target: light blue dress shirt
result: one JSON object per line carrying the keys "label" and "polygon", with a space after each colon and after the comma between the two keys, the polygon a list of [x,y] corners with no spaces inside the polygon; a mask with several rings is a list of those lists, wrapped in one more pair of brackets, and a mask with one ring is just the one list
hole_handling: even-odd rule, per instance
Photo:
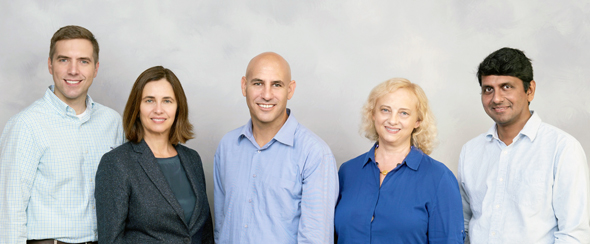
{"label": "light blue dress shirt", "polygon": [[557,128],[542,122],[537,113],[533,113],[521,131],[508,146],[499,139],[495,125],[485,133],[471,140],[463,146],[459,162],[458,175],[463,202],[465,228],[471,243],[499,243],[503,244],[514,243],[590,243],[589,208],[589,176],[586,156],[580,143],[573,137]]}
{"label": "light blue dress shirt", "polygon": [[50,86],[43,97],[10,119],[4,128],[0,141],[0,243],[25,243],[27,239],[56,239],[63,242],[72,243],[97,241],[97,230],[94,193],[94,178],[102,154],[123,143],[124,137],[120,115],[113,110],[94,102],[88,95],[86,101],[87,109],[82,117],[78,118],[74,110],[59,99],[53,92],[54,87]]}
{"label": "light blue dress shirt", "polygon": [[290,115],[285,123],[272,140],[262,147],[257,144],[253,136],[251,120],[245,125],[226,134],[221,141],[217,150],[214,161],[215,237],[216,243],[333,243],[334,233],[334,209],[338,194],[337,166],[331,150],[323,140],[296,121],[293,115]]}

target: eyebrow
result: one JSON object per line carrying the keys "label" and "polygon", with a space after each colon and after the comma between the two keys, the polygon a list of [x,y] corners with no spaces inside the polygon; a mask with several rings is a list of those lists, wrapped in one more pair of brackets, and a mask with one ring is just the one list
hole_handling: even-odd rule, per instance
{"label": "eyebrow", "polygon": [[[70,59],[72,58],[67,56],[61,55],[59,55],[55,58],[58,59]],[[92,61],[92,59],[88,57],[81,57],[77,59],[84,60]]]}
{"label": "eyebrow", "polygon": [[[148,95],[148,96],[143,97],[142,100],[149,98],[151,99],[155,99],[155,96]],[[174,98],[170,96],[165,96],[167,97],[163,97],[163,99],[170,99],[175,100]]]}
{"label": "eyebrow", "polygon": [[[265,81],[259,78],[252,78],[254,79],[250,80],[250,82],[263,82]],[[275,83],[279,83],[283,84],[284,82],[281,80],[273,80],[275,81],[271,81],[270,83],[275,84]]]}

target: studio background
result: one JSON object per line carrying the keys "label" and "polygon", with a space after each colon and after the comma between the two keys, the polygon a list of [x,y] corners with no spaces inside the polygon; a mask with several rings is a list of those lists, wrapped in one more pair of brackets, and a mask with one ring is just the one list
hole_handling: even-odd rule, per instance
{"label": "studio background", "polygon": [[122,113],[132,85],[139,74],[149,67],[161,65],[172,70],[180,79],[188,98],[190,120],[195,127],[196,138],[187,142],[187,146],[198,151],[202,157],[210,203],[213,208],[213,158],[217,145],[224,134],[246,123],[249,118],[248,108],[240,89],[240,81],[251,58],[264,51],[274,51],[284,56],[291,65],[293,79],[297,81],[295,93],[288,106],[298,121],[323,138],[331,148],[339,165],[369,149],[372,143],[359,134],[360,110],[371,89],[381,82],[394,77],[402,77],[420,85],[426,92],[437,120],[439,145],[431,156],[447,165],[455,174],[462,145],[472,138],[487,131],[493,124],[481,106],[480,89],[475,75],[478,64],[490,53],[505,46],[521,49],[532,59],[537,90],[530,107],[539,114],[543,121],[556,126],[574,136],[581,142],[586,154],[590,153],[590,84],[590,2],[585,0],[541,1],[462,1],[458,0],[422,1],[370,1],[348,0],[320,1],[215,0],[197,1],[63,1],[48,0],[44,1],[0,1],[0,125],[1,129],[11,117],[41,97],[53,82],[47,66],[50,39],[56,30],[65,25],[81,25],[93,32],[100,45],[100,68],[89,93],[94,100]]}

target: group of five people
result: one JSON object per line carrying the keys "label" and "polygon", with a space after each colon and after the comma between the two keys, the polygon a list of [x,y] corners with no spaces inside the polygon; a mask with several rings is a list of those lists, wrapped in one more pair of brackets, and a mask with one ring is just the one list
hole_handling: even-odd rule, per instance
{"label": "group of five people", "polygon": [[98,43],[91,32],[80,26],[66,26],[56,32],[51,41],[48,67],[54,81],[43,97],[8,121],[0,138],[0,243],[292,243],[529,243],[590,243],[588,166],[583,149],[577,140],[563,131],[542,122],[538,114],[528,109],[536,90],[530,60],[519,49],[503,48],[489,55],[480,65],[477,73],[484,110],[496,122],[490,130],[466,143],[461,152],[457,179],[447,167],[429,156],[435,146],[437,130],[427,97],[421,87],[403,78],[388,79],[372,90],[362,110],[362,133],[375,144],[367,152],[342,164],[339,171],[329,145],[299,122],[287,105],[296,88],[288,62],[275,52],[262,53],[251,60],[241,81],[241,88],[252,118],[243,126],[228,133],[222,138],[214,157],[214,226],[207,197],[200,154],[182,144],[193,137],[193,127],[189,121],[187,98],[179,80],[171,70],[158,66],[145,70],[133,84],[122,118],[113,110],[94,102],[87,93],[98,71]]}

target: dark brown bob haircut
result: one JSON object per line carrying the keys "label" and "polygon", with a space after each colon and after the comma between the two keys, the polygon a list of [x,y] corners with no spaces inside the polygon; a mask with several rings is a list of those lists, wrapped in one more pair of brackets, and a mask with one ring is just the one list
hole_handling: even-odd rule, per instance
{"label": "dark brown bob haircut", "polygon": [[161,66],[154,66],[141,73],[135,82],[131,90],[123,115],[123,123],[126,139],[132,142],[138,143],[143,140],[145,131],[139,116],[143,90],[147,83],[164,79],[170,83],[177,101],[177,109],[174,121],[171,128],[169,136],[169,142],[176,146],[179,142],[184,143],[188,140],[193,138],[193,128],[188,119],[188,106],[186,97],[180,81],[172,71]]}
{"label": "dark brown bob haircut", "polygon": [[62,40],[79,39],[85,39],[91,42],[93,48],[93,52],[94,64],[98,63],[99,57],[99,46],[97,41],[92,33],[84,27],[72,25],[68,25],[70,26],[65,26],[56,31],[51,39],[50,46],[49,58],[53,61],[53,57],[55,53],[55,46],[57,42]]}

